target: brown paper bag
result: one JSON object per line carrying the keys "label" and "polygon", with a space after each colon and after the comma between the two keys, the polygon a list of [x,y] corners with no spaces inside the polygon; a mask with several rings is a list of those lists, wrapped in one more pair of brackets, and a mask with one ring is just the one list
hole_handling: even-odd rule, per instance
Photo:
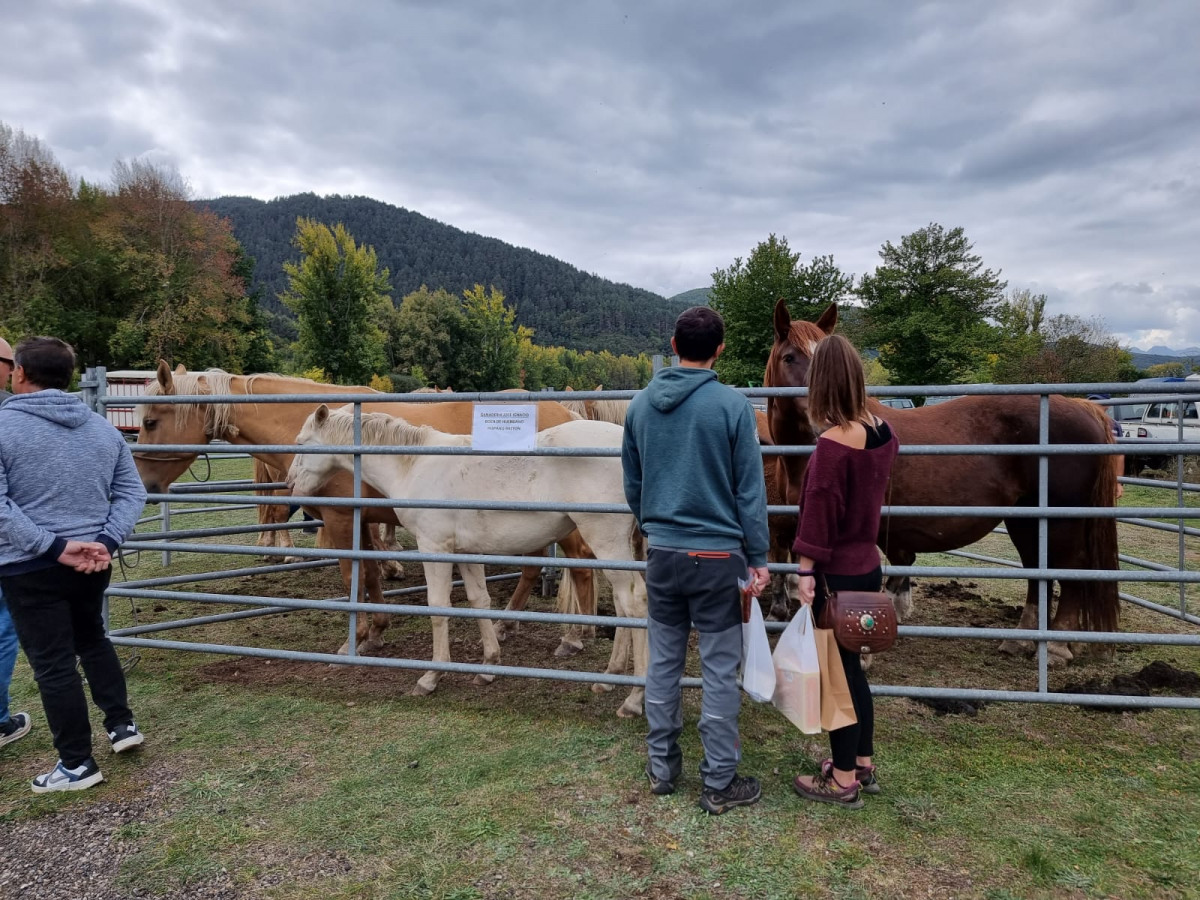
{"label": "brown paper bag", "polygon": [[829,629],[814,629],[820,669],[820,708],[821,728],[826,731],[831,731],[857,723],[857,719],[834,632]]}

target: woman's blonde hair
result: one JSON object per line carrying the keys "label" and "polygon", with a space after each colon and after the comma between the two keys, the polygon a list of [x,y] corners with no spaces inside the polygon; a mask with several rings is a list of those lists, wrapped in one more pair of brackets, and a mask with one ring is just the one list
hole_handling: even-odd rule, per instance
{"label": "woman's blonde hair", "polygon": [[808,374],[809,393],[808,400],[808,414],[813,426],[822,429],[828,425],[845,426],[865,418],[867,403],[864,372],[861,359],[852,344],[843,336],[835,334],[821,339],[814,348]]}

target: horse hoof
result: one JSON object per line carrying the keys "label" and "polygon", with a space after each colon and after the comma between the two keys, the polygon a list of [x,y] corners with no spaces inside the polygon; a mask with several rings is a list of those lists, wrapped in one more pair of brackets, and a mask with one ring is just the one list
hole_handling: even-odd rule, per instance
{"label": "horse hoof", "polygon": [[582,651],[582,643],[577,644],[569,641],[563,640],[554,652],[554,656],[560,658],[567,658],[576,655]]}
{"label": "horse hoof", "polygon": [[611,692],[614,686],[610,684],[598,683],[593,683],[591,686],[591,691],[596,694],[601,694]]}
{"label": "horse hoof", "polygon": [[345,656],[349,655],[349,640],[341,645],[337,651],[338,656],[339,655]]}
{"label": "horse hoof", "polygon": [[305,561],[305,559],[301,557],[295,556],[286,556],[283,561],[286,564],[300,563]]}
{"label": "horse hoof", "polygon": [[382,649],[383,643],[376,640],[368,639],[361,642],[357,645],[357,654],[367,656],[375,655]]}
{"label": "horse hoof", "polygon": [[1057,643],[1051,643],[1048,648],[1047,660],[1049,668],[1056,668],[1065,667],[1074,657],[1071,651],[1066,644]]}
{"label": "horse hoof", "polygon": [[998,649],[1000,653],[1011,656],[1031,656],[1036,650],[1035,645],[1031,642],[1027,641],[1005,640],[1000,645]]}
{"label": "horse hoof", "polygon": [[419,680],[408,693],[411,696],[419,697],[428,695],[434,692],[436,686],[427,686],[420,681]]}
{"label": "horse hoof", "polygon": [[489,674],[478,674],[473,678],[472,683],[477,686],[484,686],[492,684],[497,676]]}
{"label": "horse hoof", "polygon": [[381,567],[381,574],[387,580],[401,580],[404,576],[404,571],[401,564],[394,562],[384,562]]}
{"label": "horse hoof", "polygon": [[631,707],[627,702],[617,709],[617,715],[619,718],[628,719],[638,718],[642,716],[642,709],[640,704]]}

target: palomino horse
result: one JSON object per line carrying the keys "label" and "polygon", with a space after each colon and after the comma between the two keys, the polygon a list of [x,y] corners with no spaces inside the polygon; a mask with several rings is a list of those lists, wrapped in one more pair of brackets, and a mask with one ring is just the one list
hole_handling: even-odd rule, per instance
{"label": "palomino horse", "polygon": [[[479,457],[369,454],[362,456],[362,479],[388,498],[408,500],[527,501],[558,504],[625,503],[620,459],[609,457]],[[631,514],[412,508],[396,508],[398,522],[413,535],[422,553],[523,554],[559,541],[576,530],[602,560],[641,560],[641,538]],[[361,444],[381,446],[470,446],[470,437],[413,425],[398,417],[368,412],[362,416]],[[538,447],[620,447],[623,429],[612,424],[577,420],[538,433]],[[312,495],[330,476],[353,470],[354,455],[347,453],[295,455],[289,470],[288,483],[297,494]],[[308,418],[296,439],[299,446],[347,446],[353,444],[353,415],[345,409],[332,412],[323,404]],[[636,571],[604,569],[619,616],[645,617],[646,599],[643,577]],[[449,607],[452,563],[425,563],[429,606]],[[458,564],[473,608],[491,608],[480,564]],[[447,618],[432,616],[434,662],[450,662]],[[498,664],[500,651],[491,619],[479,620],[486,664]],[[632,640],[635,675],[646,674],[647,636],[640,628]],[[641,715],[643,689],[635,687],[617,713],[622,716]],[[430,669],[418,681],[416,693],[434,691],[442,672]],[[625,668],[610,660],[609,672]],[[490,681],[492,676],[479,676],[476,681]]]}
{"label": "palomino horse", "polygon": [[[256,546],[268,548],[292,549],[294,545],[290,532],[287,528],[260,532]],[[281,525],[287,522],[289,518],[287,505],[274,505],[264,504],[257,507],[258,521],[260,525]],[[268,483],[282,483],[286,477],[286,472],[278,470],[263,461],[256,458],[254,462],[254,473],[253,478],[256,485]],[[283,497],[289,493],[284,489],[266,490],[256,488],[255,493],[259,496]],[[300,562],[301,558],[292,556],[284,557],[284,562]],[[272,561],[275,557],[264,557]]]}
{"label": "palomino horse", "polygon": [[[140,426],[134,457],[143,482],[150,493],[162,492],[194,462],[196,454],[163,455],[138,450],[139,446],[162,444],[203,444],[217,438],[236,444],[292,444],[306,418],[318,404],[299,402],[267,404],[151,404],[139,406]],[[156,381],[147,386],[149,395],[265,395],[317,393],[357,394],[378,393],[368,388],[322,384],[305,379],[266,374],[243,376],[216,370],[189,374],[181,365],[173,372],[160,360]],[[392,414],[401,413],[413,423],[434,425],[450,433],[470,433],[474,404],[464,402],[414,403],[367,403],[362,408]],[[311,511],[325,522],[322,537],[325,547],[351,549],[353,536],[353,510],[346,507],[314,507]],[[381,635],[389,620],[386,613],[359,617],[356,642],[359,653],[371,653],[381,647]],[[363,508],[360,547],[373,547],[373,523],[397,524],[393,510],[386,508]],[[365,560],[360,567],[363,595],[371,602],[383,602],[379,566]],[[538,402],[538,427],[547,428],[576,418],[556,402]],[[340,475],[323,487],[320,496],[352,497],[353,478]],[[592,581],[589,569],[570,569],[576,591],[582,596],[591,596]],[[258,458],[280,471],[287,471],[292,454],[256,454]],[[523,590],[528,593],[541,571],[535,568],[525,569],[513,597]],[[585,556],[587,551],[569,538],[559,544],[569,556]],[[352,565],[350,560],[340,560],[341,571],[349,591]],[[348,652],[348,640],[339,652]],[[363,496],[380,496],[367,490]]]}
{"label": "palomino horse", "polygon": [[[903,455],[898,458],[891,477],[889,506],[1010,506],[1038,504],[1038,457],[1022,455]],[[976,396],[916,409],[892,410],[870,399],[869,409],[889,422],[902,444],[1038,444],[1040,399],[1035,396]],[[942,552],[970,545],[991,532],[998,520],[989,516],[883,517],[878,542],[893,565],[912,565],[917,553]],[[805,387],[813,346],[836,327],[837,307],[832,303],[815,323],[791,320],[784,300],[777,302],[774,317],[774,341],[764,377],[765,387]],[[1048,563],[1051,568],[1119,569],[1115,519],[1111,518],[1049,519]],[[1049,461],[1049,506],[1113,507],[1116,482],[1112,462],[1104,455],[1050,456]],[[1116,631],[1120,622],[1117,582],[1063,580],[1052,627],[1057,630]],[[1093,404],[1055,395],[1050,398],[1050,443],[1113,443],[1111,432]],[[779,445],[812,445],[817,437],[808,418],[806,397],[768,398],[768,415],[772,440]],[[1038,567],[1037,519],[1011,516],[1003,521],[1025,568]],[[787,503],[799,503],[804,458],[782,457]],[[1037,621],[1037,581],[1030,580],[1019,628],[1035,629]],[[911,610],[911,590],[906,579],[893,578],[888,585],[902,614]],[[1071,650],[1062,641],[1049,644],[1051,664],[1064,664],[1072,658]],[[1030,642],[1004,641],[1002,652],[1031,651]]]}

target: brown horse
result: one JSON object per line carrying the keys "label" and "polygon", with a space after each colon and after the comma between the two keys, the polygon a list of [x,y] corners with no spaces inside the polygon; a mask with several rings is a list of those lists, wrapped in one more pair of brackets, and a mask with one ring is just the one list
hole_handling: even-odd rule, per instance
{"label": "brown horse", "polygon": [[[140,426],[134,455],[142,481],[150,493],[161,493],[188,468],[198,454],[162,454],[140,451],[136,447],[158,444],[204,444],[216,438],[235,444],[291,444],[317,402],[263,404],[151,404],[139,406]],[[266,374],[248,376],[234,375],[218,370],[190,374],[181,365],[173,372],[163,360],[159,363],[156,381],[147,386],[149,395],[206,395],[351,394],[378,393],[368,388],[322,384],[305,379]],[[469,402],[402,403],[365,402],[362,410],[400,414],[413,423],[430,425],[450,433],[470,433],[474,406]],[[323,520],[322,546],[350,550],[353,538],[353,509],[345,507],[312,507],[310,512]],[[359,653],[378,651],[389,616],[380,613],[359,616],[356,641]],[[372,524],[397,524],[393,509],[374,507],[363,509],[360,547],[375,547]],[[361,595],[371,602],[383,602],[379,565],[365,560],[360,567]],[[558,403],[539,402],[537,427],[544,429],[577,418]],[[319,496],[352,497],[353,479],[340,474],[323,487]],[[582,597],[592,598],[592,570],[571,568],[575,591]],[[524,569],[513,600],[522,603],[541,573],[538,567]],[[286,471],[294,455],[265,453],[255,456],[274,469]],[[559,544],[569,556],[584,557],[591,555],[584,545],[569,538]],[[353,568],[351,560],[339,561],[348,592]],[[364,484],[364,497],[381,496]],[[339,652],[348,652],[348,640]]]}
{"label": "brown horse", "polygon": [[[797,514],[772,514],[768,516],[769,538],[768,561],[772,563],[790,563],[793,558],[791,549],[797,528]],[[786,621],[799,604],[798,576],[789,574],[785,576],[774,575],[771,580],[772,596],[767,618],[778,621]],[[764,477],[768,504],[775,506],[784,505],[789,502],[785,493],[786,474],[783,461],[786,457],[763,454]],[[759,442],[763,446],[773,446],[767,413],[756,409],[755,413]]]}
{"label": "brown horse", "polygon": [[[1038,457],[1030,455],[900,455],[891,476],[890,506],[1020,506],[1038,503]],[[1035,396],[976,396],[910,410],[892,410],[870,399],[870,410],[887,420],[903,445],[964,444],[1038,444],[1040,399]],[[942,552],[967,546],[988,535],[999,522],[991,516],[883,517],[878,542],[893,565],[912,565],[917,553]],[[805,387],[813,345],[836,328],[837,306],[831,304],[815,323],[791,320],[784,300],[777,302],[774,317],[774,341],[764,377],[765,387]],[[1053,568],[1119,569],[1114,518],[1049,519],[1048,565]],[[1113,507],[1116,475],[1111,460],[1102,455],[1049,457],[1049,506]],[[1062,580],[1052,628],[1059,630],[1116,631],[1119,623],[1118,585],[1112,581]],[[1113,443],[1111,432],[1089,403],[1055,395],[1050,398],[1049,443]],[[779,445],[813,445],[817,436],[807,416],[807,397],[768,398],[768,416],[772,440]],[[1037,519],[1011,516],[1003,521],[1025,568],[1038,567]],[[805,457],[781,457],[787,503],[798,504]],[[1037,623],[1037,581],[1030,580],[1019,628],[1034,629]],[[892,577],[887,585],[903,615],[912,608],[908,578]],[[1050,643],[1050,663],[1063,665],[1073,657],[1065,643]],[[1003,641],[1003,652],[1031,651],[1030,642]]]}

